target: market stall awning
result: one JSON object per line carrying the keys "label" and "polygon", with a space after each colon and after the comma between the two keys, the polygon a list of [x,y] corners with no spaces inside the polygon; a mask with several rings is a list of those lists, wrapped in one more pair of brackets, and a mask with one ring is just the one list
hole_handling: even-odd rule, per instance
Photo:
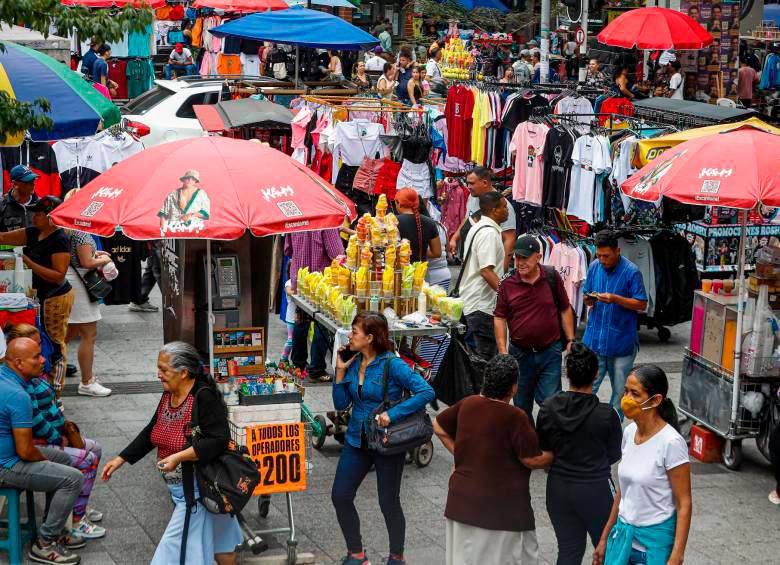
{"label": "market stall awning", "polygon": [[711,44],[714,40],[712,35],[697,22],[686,14],[673,9],[657,7],[636,8],[625,12],[611,22],[597,36],[598,41],[603,44],[631,49],[635,47],[647,50],[664,50],[669,49],[688,50],[701,49]]}
{"label": "market stall awning", "polygon": [[764,122],[756,117],[752,117],[744,121],[735,123],[721,124],[685,130],[662,136],[639,140],[638,154],[642,167],[667,150],[686,141],[719,133],[732,130],[741,126],[751,126],[760,130],[775,134],[780,135],[780,129]]}
{"label": "market stall awning", "polygon": [[247,13],[271,11],[276,10],[283,10],[288,8],[287,4],[282,0],[195,0],[192,7],[199,8],[207,8],[220,9],[229,12]]}
{"label": "market stall awning", "polygon": [[288,108],[266,100],[258,100],[250,98],[236,100],[222,101],[215,105],[195,105],[194,109],[196,116],[206,131],[213,132],[240,127],[251,124],[264,124],[280,126],[289,126],[294,116]]}
{"label": "market stall awning", "polygon": [[348,0],[285,0],[289,7],[298,6],[306,6],[307,2],[313,5],[335,8],[355,9],[356,5]]}
{"label": "market stall awning", "polygon": [[[4,92],[13,100],[31,103],[41,98],[47,99],[52,107],[47,115],[53,120],[53,129],[34,129],[29,131],[32,141],[48,141],[94,135],[101,126],[108,127],[120,122],[119,109],[99,92],[79,73],[73,71],[62,63],[38,51],[10,42],[3,42],[4,50],[0,50],[0,92]],[[0,145],[15,146],[22,142],[23,135],[6,138]]]}
{"label": "market stall awning", "polygon": [[338,17],[327,13],[295,6],[284,10],[251,14],[211,29],[210,32],[217,37],[230,36],[244,39],[280,43],[312,48],[355,50],[379,44],[379,39]]}

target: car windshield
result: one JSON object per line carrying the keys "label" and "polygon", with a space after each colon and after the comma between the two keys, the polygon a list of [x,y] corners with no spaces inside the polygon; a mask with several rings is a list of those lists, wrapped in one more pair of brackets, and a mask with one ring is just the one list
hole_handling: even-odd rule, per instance
{"label": "car windshield", "polygon": [[150,90],[131,100],[121,108],[121,114],[143,115],[164,100],[175,93],[171,90],[157,86]]}

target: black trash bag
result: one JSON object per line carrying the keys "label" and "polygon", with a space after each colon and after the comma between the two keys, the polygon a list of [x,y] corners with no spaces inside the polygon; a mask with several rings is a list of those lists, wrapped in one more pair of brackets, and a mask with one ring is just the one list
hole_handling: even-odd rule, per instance
{"label": "black trash bag", "polygon": [[469,348],[461,334],[453,333],[449,346],[445,354],[433,384],[437,399],[446,404],[451,406],[466,397],[480,392],[484,374],[488,361],[480,357]]}

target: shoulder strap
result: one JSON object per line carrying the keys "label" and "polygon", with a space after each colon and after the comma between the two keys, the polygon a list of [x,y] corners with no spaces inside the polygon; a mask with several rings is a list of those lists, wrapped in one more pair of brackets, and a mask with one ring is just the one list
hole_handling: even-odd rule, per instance
{"label": "shoulder strap", "polygon": [[459,292],[461,282],[463,275],[468,263],[477,233],[483,229],[491,226],[483,225],[475,231],[467,251],[464,259],[454,287],[449,294],[453,295],[457,295]]}
{"label": "shoulder strap", "polygon": [[552,293],[554,302],[557,310],[560,311],[560,307],[561,303],[558,291],[557,281],[555,277],[555,271],[554,267],[544,265],[540,265],[543,271],[548,284]]}
{"label": "shoulder strap", "polygon": [[385,409],[389,403],[388,391],[389,371],[390,365],[392,360],[392,356],[385,361],[383,372],[383,401]]}

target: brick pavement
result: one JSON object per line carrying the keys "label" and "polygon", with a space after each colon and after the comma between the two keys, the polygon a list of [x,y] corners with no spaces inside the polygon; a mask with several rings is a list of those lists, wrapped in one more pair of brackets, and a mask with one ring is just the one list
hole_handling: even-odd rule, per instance
{"label": "brick pavement", "polygon": [[[746,460],[741,472],[731,473],[720,465],[693,464],[694,516],[686,564],[777,564],[779,511],[765,499],[773,483],[770,468],[751,443],[745,448]],[[85,565],[139,564],[148,562],[168,520],[171,506],[151,455],[137,465],[123,467],[109,484],[97,484],[91,502],[106,513],[103,524],[109,531],[105,539],[91,542],[81,553]],[[442,515],[452,463],[451,457],[436,440],[433,463],[426,469],[407,466],[401,495],[407,519],[407,558],[411,564],[437,565],[444,562],[445,529]],[[104,320],[100,322],[96,371],[106,384],[142,381],[153,382],[157,349],[162,342],[161,315],[128,313],[124,307],[104,308]],[[329,437],[323,450],[313,454],[314,469],[307,492],[293,497],[301,551],[314,552],[318,563],[333,564],[345,553],[329,494],[339,452],[338,444]],[[119,452],[148,421],[160,396],[156,394],[120,394],[104,399],[66,397],[64,403],[69,416],[80,424],[85,434],[101,441],[106,459]],[[357,505],[361,514],[366,545],[375,565],[386,554],[387,536],[378,506],[372,474],[358,493]],[[531,485],[542,563],[555,563],[555,540],[544,506],[545,474],[534,471]],[[687,326],[675,328],[670,344],[659,344],[654,332],[643,331],[639,360],[667,363],[673,368],[681,359],[681,350],[686,340]],[[269,518],[261,522],[253,505],[248,515],[254,526],[278,527],[284,522],[284,497],[274,496]],[[306,402],[316,414],[330,409],[330,386],[307,387]],[[279,348],[286,335],[281,324],[273,322],[270,334],[271,352]],[[677,397],[679,374],[672,374],[673,398]],[[601,394],[608,398],[608,387]]]}

